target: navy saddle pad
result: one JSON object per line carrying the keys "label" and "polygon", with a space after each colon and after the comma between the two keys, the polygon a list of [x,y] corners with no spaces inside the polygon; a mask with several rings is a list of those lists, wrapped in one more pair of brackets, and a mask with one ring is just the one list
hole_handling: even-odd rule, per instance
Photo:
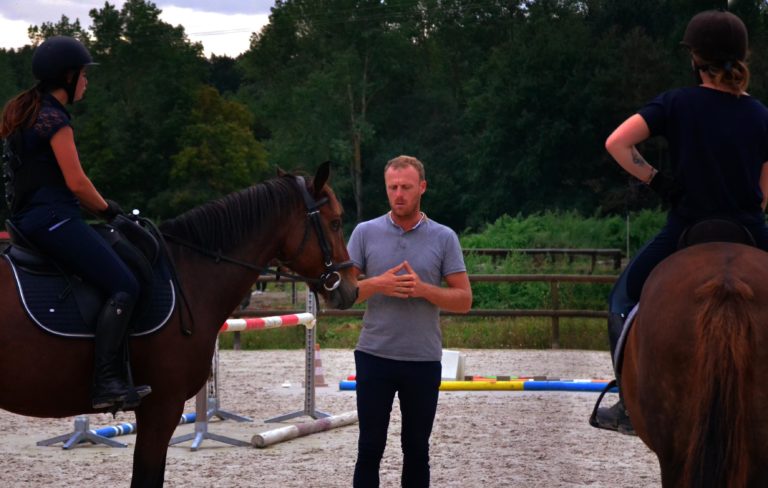
{"label": "navy saddle pad", "polygon": [[[73,276],[66,277],[57,271],[45,272],[23,267],[13,258],[9,248],[4,255],[12,269],[22,304],[30,318],[45,331],[60,336],[85,338],[94,337],[95,323],[105,298],[97,289]],[[143,283],[140,299],[135,309],[131,324],[131,336],[143,336],[156,331],[166,324],[174,310],[175,302],[175,292],[168,266],[163,259],[158,259],[159,263],[153,266],[153,279],[150,287]]]}

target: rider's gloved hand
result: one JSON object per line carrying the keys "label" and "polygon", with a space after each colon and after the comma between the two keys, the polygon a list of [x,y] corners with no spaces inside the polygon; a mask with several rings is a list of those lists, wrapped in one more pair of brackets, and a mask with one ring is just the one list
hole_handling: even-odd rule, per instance
{"label": "rider's gloved hand", "polygon": [[673,178],[665,173],[657,172],[648,184],[648,186],[664,200],[674,203],[682,196],[682,188]]}
{"label": "rider's gloved hand", "polygon": [[118,203],[110,199],[104,199],[107,203],[107,208],[100,213],[100,217],[109,222],[119,215],[124,215],[125,213]]}

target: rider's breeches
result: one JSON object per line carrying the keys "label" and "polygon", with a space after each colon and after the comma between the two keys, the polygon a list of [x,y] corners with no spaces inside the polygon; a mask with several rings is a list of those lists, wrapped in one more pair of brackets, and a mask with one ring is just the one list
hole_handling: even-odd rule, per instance
{"label": "rider's breeches", "polygon": [[51,207],[41,207],[39,214],[26,217],[16,224],[23,233],[32,243],[66,269],[76,274],[85,281],[95,285],[109,297],[121,292],[126,294],[136,301],[139,293],[139,283],[132,272],[106,241],[97,234],[82,218],[57,216]]}

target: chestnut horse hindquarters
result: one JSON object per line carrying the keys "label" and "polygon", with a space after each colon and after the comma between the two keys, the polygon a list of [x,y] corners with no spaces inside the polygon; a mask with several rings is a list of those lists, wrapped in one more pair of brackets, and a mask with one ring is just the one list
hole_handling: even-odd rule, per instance
{"label": "chestnut horse hindquarters", "polygon": [[730,487],[765,486],[768,479],[768,463],[762,448],[768,441],[768,423],[762,414],[768,407],[768,383],[758,380],[768,375],[768,339],[765,332],[768,320],[768,253],[741,244],[709,243],[692,246],[669,257],[653,271],[645,285],[636,322],[629,336],[625,355],[623,388],[629,414],[638,434],[659,459],[663,486]]}

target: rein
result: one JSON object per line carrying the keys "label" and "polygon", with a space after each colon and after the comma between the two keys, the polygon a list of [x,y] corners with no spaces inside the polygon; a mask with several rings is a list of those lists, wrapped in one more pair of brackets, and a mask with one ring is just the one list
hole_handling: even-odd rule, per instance
{"label": "rein", "polygon": [[318,282],[320,280],[304,277],[298,274],[288,273],[282,273],[277,267],[273,268],[268,266],[260,266],[224,255],[219,251],[213,251],[171,234],[163,233],[164,238],[169,241],[190,249],[200,254],[213,259],[215,263],[223,262],[235,265],[256,271],[260,274],[274,274],[278,280],[284,277],[296,281]]}

